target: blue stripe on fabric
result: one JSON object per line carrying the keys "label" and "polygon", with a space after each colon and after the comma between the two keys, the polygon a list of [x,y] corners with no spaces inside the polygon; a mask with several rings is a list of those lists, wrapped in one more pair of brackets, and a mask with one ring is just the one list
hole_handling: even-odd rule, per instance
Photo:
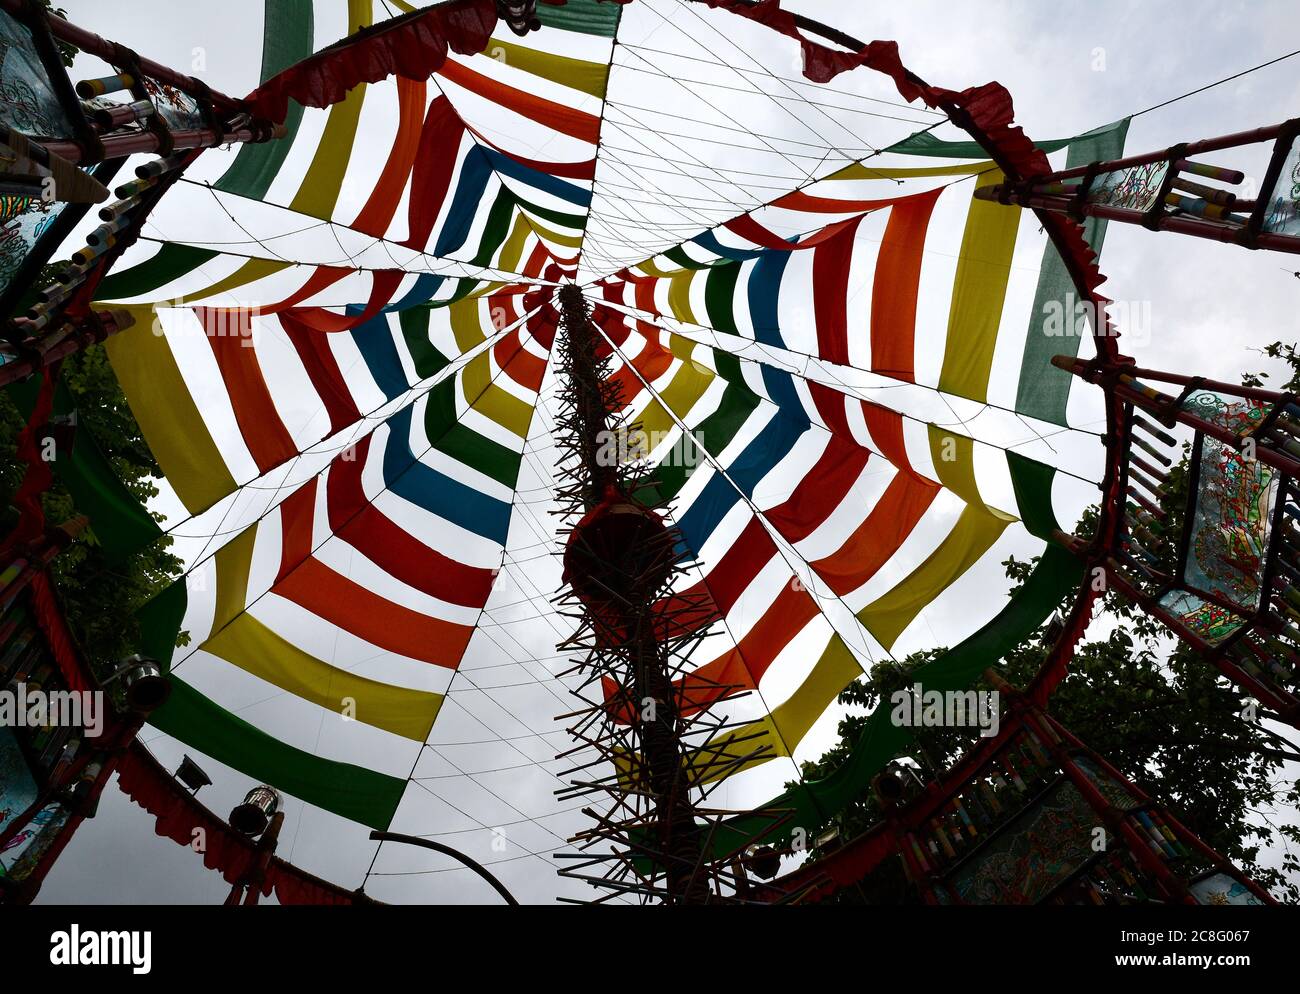
{"label": "blue stripe on fabric", "polygon": [[790,256],[790,252],[769,250],[759,258],[748,275],[747,288],[751,322],[758,342],[783,348],[787,347],[780,334],[778,312],[778,299],[781,281]]}
{"label": "blue stripe on fabric", "polygon": [[592,191],[581,187],[525,165],[508,156],[490,148],[485,147],[481,149],[493,168],[497,172],[577,206],[585,208],[589,207],[592,199]]}
{"label": "blue stripe on fabric", "polygon": [[451,478],[417,459],[411,447],[412,406],[408,406],[388,419],[389,434],[384,455],[384,476],[387,487],[400,497],[484,538],[504,544],[507,540],[511,509],[511,505]]}
{"label": "blue stripe on fabric", "polygon": [[762,249],[744,250],[723,245],[717,238],[712,231],[707,231],[691,240],[707,251],[731,261],[746,261],[760,257],[767,250]]}
{"label": "blue stripe on fabric", "polygon": [[[388,401],[392,400],[406,392],[410,385],[400,359],[390,326],[385,315],[381,313],[370,320],[352,329],[350,333],[372,376]],[[354,309],[350,306],[349,313]]]}
{"label": "blue stripe on fabric", "polygon": [[492,167],[481,146],[477,146],[468,152],[463,163],[452,203],[435,245],[433,254],[447,256],[463,247],[471,229],[486,191],[487,183],[492,174]]}

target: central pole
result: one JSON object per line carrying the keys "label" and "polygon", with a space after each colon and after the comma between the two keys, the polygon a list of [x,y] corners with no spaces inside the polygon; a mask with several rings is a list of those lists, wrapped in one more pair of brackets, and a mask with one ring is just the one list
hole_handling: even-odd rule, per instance
{"label": "central pole", "polygon": [[[711,898],[710,882],[702,866],[700,836],[693,808],[683,746],[679,694],[671,675],[671,640],[663,638],[666,618],[657,606],[670,590],[677,560],[674,534],[660,516],[634,499],[641,469],[626,457],[625,433],[619,428],[617,387],[609,380],[609,352],[603,351],[579,287],[569,284],[559,292],[565,340],[562,351],[568,381],[567,412],[561,444],[571,453],[561,498],[578,517],[565,549],[565,578],[590,626],[587,666],[603,678],[597,685],[621,688],[606,704],[597,745],[618,771],[616,789],[622,793],[602,835],[625,846],[629,865],[641,865],[636,874],[653,882],[648,889],[668,904],[704,903]],[[644,873],[645,865],[655,866],[659,872]]]}

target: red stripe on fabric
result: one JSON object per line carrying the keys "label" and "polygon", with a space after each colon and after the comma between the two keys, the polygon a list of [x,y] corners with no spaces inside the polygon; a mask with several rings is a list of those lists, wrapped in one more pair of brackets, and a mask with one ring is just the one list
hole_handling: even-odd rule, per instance
{"label": "red stripe on fabric", "polygon": [[848,227],[857,225],[861,221],[861,216],[850,218],[832,223],[796,243],[788,241],[761,225],[751,215],[746,214],[724,223],[723,227],[764,248],[788,251],[815,248],[835,238]]}
{"label": "red stripe on fabric", "polygon": [[333,533],[395,578],[429,595],[453,604],[480,609],[487,601],[493,582],[493,571],[460,563],[425,545],[373,506],[366,497],[360,478],[369,449],[370,435],[355,445],[356,458],[351,461],[335,459],[329,472],[327,487],[330,526]]}
{"label": "red stripe on fabric", "polygon": [[507,109],[558,132],[595,145],[599,136],[599,119],[592,115],[554,102],[482,75],[454,60],[448,60],[438,71],[439,75]]}
{"label": "red stripe on fabric", "polygon": [[194,307],[193,311],[200,321],[215,358],[242,437],[260,472],[264,473],[297,455],[298,447],[282,421],[266,383],[253,344],[250,312],[246,311]]}
{"label": "red stripe on fabric", "polygon": [[871,362],[873,371],[910,382],[915,380],[915,327],[920,275],[927,229],[934,206],[943,187],[905,199],[892,208],[876,264],[871,312]]}
{"label": "red stripe on fabric", "polygon": [[931,483],[915,471],[910,462],[905,445],[902,415],[878,405],[863,401],[862,406],[867,429],[878,452],[898,469],[927,484]]}
{"label": "red stripe on fabric", "polygon": [[828,428],[837,434],[847,437],[852,437],[852,432],[849,424],[845,402],[847,398],[845,394],[828,386],[808,379],[806,383],[817,410]]}
{"label": "red stripe on fabric", "polygon": [[420,149],[427,87],[427,82],[398,77],[396,81],[399,101],[399,126],[390,155],[367,203],[350,227],[377,237],[386,235],[397,210]]}
{"label": "red stripe on fabric", "polygon": [[258,306],[259,314],[277,314],[295,307],[316,294],[339,282],[356,271],[347,268],[326,266],[318,266],[302,288],[284,300],[275,304]]}
{"label": "red stripe on fabric", "polygon": [[837,595],[844,596],[861,587],[890,559],[911,533],[940,490],[939,486],[900,471],[863,522],[836,552],[810,565]]}
{"label": "red stripe on fabric", "polygon": [[855,239],[860,217],[840,227],[833,236],[824,240],[815,250],[813,266],[813,293],[819,355],[826,360],[845,365],[849,364],[847,313],[848,286]]}
{"label": "red stripe on fabric", "polygon": [[522,387],[533,392],[539,390],[546,370],[547,360],[537,356],[525,348],[521,331],[516,331],[500,340],[494,348],[494,356],[498,366],[509,378]]}
{"label": "red stripe on fabric", "polygon": [[313,477],[304,485],[292,493],[279,507],[281,526],[281,561],[275,582],[283,580],[290,572],[313,554],[314,521],[319,477]]}
{"label": "red stripe on fabric", "polygon": [[846,497],[869,460],[869,451],[851,440],[831,435],[829,442],[815,465],[803,476],[795,490],[785,502],[765,512],[765,516],[783,537],[792,543],[803,540],[825,521]]}
{"label": "red stripe on fabric", "polygon": [[439,619],[389,600],[336,571],[316,558],[307,558],[300,566],[272,588],[272,592],[288,599],[315,615],[384,650],[450,669],[457,668],[474,628]]}
{"label": "red stripe on fabric", "polygon": [[322,308],[297,308],[293,310],[293,317],[299,325],[311,328],[322,333],[336,333],[349,331],[369,321],[391,302],[397,290],[407,274],[400,270],[378,270],[372,272],[372,285],[370,297],[363,311],[356,315],[342,314]]}
{"label": "red stripe on fabric", "polygon": [[548,162],[529,158],[504,149],[471,125],[465,124],[469,131],[478,139],[490,147],[520,164],[532,169],[557,177],[590,181],[594,179],[596,162],[594,157],[590,159],[576,162]]}
{"label": "red stripe on fabric", "polygon": [[807,213],[848,213],[869,212],[889,206],[908,198],[898,198],[859,200],[843,200],[820,197],[798,190],[790,193],[773,202],[772,206]]}
{"label": "red stripe on fabric", "polygon": [[329,336],[299,322],[295,313],[287,312],[280,316],[282,326],[302,361],[310,379],[329,415],[332,435],[357,422],[361,415],[347,387],[329,343]]}
{"label": "red stripe on fabric", "polygon": [[675,683],[682,688],[684,714],[696,713],[726,695],[755,689],[776,658],[819,612],[817,604],[807,592],[787,583],[764,614],[734,648]]}
{"label": "red stripe on fabric", "polygon": [[446,97],[440,96],[431,102],[424,123],[413,169],[408,211],[409,237],[400,244],[419,251],[425,251],[449,191],[465,129],[463,123]]}

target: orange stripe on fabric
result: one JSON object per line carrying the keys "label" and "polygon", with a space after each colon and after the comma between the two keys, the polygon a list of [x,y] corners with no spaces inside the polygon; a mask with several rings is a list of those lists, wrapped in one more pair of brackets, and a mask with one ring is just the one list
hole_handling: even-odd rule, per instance
{"label": "orange stripe on fabric", "polygon": [[460,63],[449,59],[439,71],[439,75],[499,105],[563,134],[596,145],[599,134],[599,119],[594,116],[515,88],[477,73]]}
{"label": "orange stripe on fabric", "polygon": [[456,669],[474,628],[436,618],[386,599],[314,558],[309,557],[272,588],[272,592],[292,601],[313,614],[382,649],[415,659],[452,669]]}
{"label": "orange stripe on fabric", "polygon": [[284,425],[270,393],[253,347],[251,320],[248,312],[194,308],[194,312],[207,332],[204,336],[211,346],[241,434],[260,472],[264,473],[292,459],[298,452],[298,446]]}
{"label": "orange stripe on fabric", "polygon": [[943,187],[901,201],[892,208],[876,264],[871,312],[871,361],[873,370],[911,383],[915,377],[915,326],[920,274],[926,234],[934,205]]}
{"label": "orange stripe on fabric", "polygon": [[844,596],[861,587],[894,555],[913,530],[941,489],[938,485],[927,482],[900,471],[863,522],[836,552],[810,565],[837,595]]}
{"label": "orange stripe on fabric", "polygon": [[862,405],[866,426],[879,453],[898,469],[927,483],[931,483],[915,472],[908,457],[903,434],[903,417],[898,413],[863,400]]}
{"label": "orange stripe on fabric", "polygon": [[396,213],[419,152],[423,128],[427,83],[398,76],[396,81],[399,101],[399,126],[389,157],[368,201],[351,226],[360,231],[378,237],[385,236]]}

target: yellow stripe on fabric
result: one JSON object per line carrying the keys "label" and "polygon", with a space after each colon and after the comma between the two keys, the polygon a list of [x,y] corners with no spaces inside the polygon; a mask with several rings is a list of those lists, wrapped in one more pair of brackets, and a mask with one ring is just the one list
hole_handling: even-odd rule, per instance
{"label": "yellow stripe on fabric", "polygon": [[[318,147],[300,187],[290,206],[292,210],[322,219],[331,219],[348,168],[368,85],[361,83],[348,92],[344,100],[332,107]],[[373,20],[373,0],[349,0],[349,35],[370,26]]]}
{"label": "yellow stripe on fabric", "polygon": [[[816,722],[844,689],[862,673],[862,669],[840,636],[832,635],[824,651],[803,682],[786,701],[774,708],[771,714],[744,724],[711,741],[709,751],[695,750],[687,760],[693,770],[709,769],[702,774],[704,782],[712,782],[761,764],[779,756],[789,757]],[[735,761],[760,750],[763,754],[742,764]]]}
{"label": "yellow stripe on fabric", "polygon": [[540,224],[535,218],[529,217],[529,222],[539,238],[565,247],[576,248],[582,245],[582,234],[567,235],[559,233]]}
{"label": "yellow stripe on fabric", "polygon": [[520,212],[516,217],[511,233],[503,244],[498,256],[497,268],[504,271],[515,272],[519,270],[524,248],[529,235],[533,230],[527,217]]}
{"label": "yellow stripe on fabric", "polygon": [[971,567],[996,541],[1008,524],[1008,520],[985,511],[982,507],[967,505],[953,529],[936,550],[904,580],[858,613],[858,619],[887,651],[919,613]]}
{"label": "yellow stripe on fabric", "polygon": [[471,296],[449,305],[447,309],[454,338],[461,355],[467,353],[470,349],[486,340],[480,313],[480,304],[477,297]]}
{"label": "yellow stripe on fabric", "polygon": [[347,710],[356,720],[417,742],[425,741],[443,701],[443,695],[399,687],[357,676],[314,657],[287,641],[251,615],[244,614],[206,642],[203,649],[295,696],[341,715]]}
{"label": "yellow stripe on fabric", "polygon": [[673,412],[682,422],[686,421],[689,413],[716,377],[716,372],[691,360],[691,354],[696,344],[682,337],[683,347],[671,349],[672,353],[681,363],[665,389],[651,392],[657,399],[647,406],[638,419],[637,426],[654,440],[658,431],[660,437],[675,427],[677,423],[668,412]]}
{"label": "yellow stripe on fabric", "polygon": [[282,261],[257,258],[250,258],[232,274],[204,289],[190,291],[184,294],[184,300],[191,302],[222,294],[276,274],[290,267],[291,263]]}
{"label": "yellow stripe on fabric", "polygon": [[236,489],[235,481],[212,438],[180,372],[166,337],[155,333],[153,306],[123,306],[136,320],[135,326],[106,340],[105,346],[115,373],[152,454],[189,513],[199,514]]}
{"label": "yellow stripe on fabric", "polygon": [[922,167],[898,167],[892,168],[870,167],[862,163],[854,163],[825,178],[826,181],[845,180],[902,179],[924,177],[941,177],[977,174],[995,168],[990,160],[959,165],[949,165]]}
{"label": "yellow stripe on fabric", "polygon": [[462,370],[462,388],[466,399],[475,398],[469,407],[522,439],[527,437],[534,407],[493,382],[489,359],[490,351],[484,351],[472,359]]}
{"label": "yellow stripe on fabric", "polygon": [[236,619],[246,609],[248,582],[258,527],[256,524],[244,530],[216,553],[216,602],[211,631],[218,631]]}
{"label": "yellow stripe on fabric", "polygon": [[789,755],[799,743],[839,694],[863,672],[860,665],[839,635],[833,635],[822,655],[797,690],[784,702],[772,710],[771,719],[780,737],[782,754]]}
{"label": "yellow stripe on fabric", "polygon": [[603,99],[606,93],[608,70],[608,65],[540,51],[493,37],[482,53],[501,63],[559,84]]}
{"label": "yellow stripe on fabric", "polygon": [[931,424],[928,428],[931,456],[940,484],[970,505],[978,507],[1008,522],[1018,520],[1015,516],[993,508],[984,501],[978,489],[974,460],[974,440]]}
{"label": "yellow stripe on fabric", "polygon": [[679,320],[693,324],[700,324],[696,320],[690,302],[690,293],[693,280],[699,270],[685,270],[670,278],[668,300],[671,313]]}
{"label": "yellow stripe on fabric", "polygon": [[647,276],[655,278],[670,278],[676,275],[682,271],[679,267],[671,270],[666,270],[659,267],[655,261],[652,259],[642,263],[635,267]]}
{"label": "yellow stripe on fabric", "polygon": [[[982,402],[986,401],[989,377],[1009,279],[1011,263],[1021,218],[1020,208],[972,198],[960,252],[950,307],[944,358],[939,383],[940,390]],[[1002,171],[995,170],[982,179],[980,187],[996,185],[1004,180]]]}

